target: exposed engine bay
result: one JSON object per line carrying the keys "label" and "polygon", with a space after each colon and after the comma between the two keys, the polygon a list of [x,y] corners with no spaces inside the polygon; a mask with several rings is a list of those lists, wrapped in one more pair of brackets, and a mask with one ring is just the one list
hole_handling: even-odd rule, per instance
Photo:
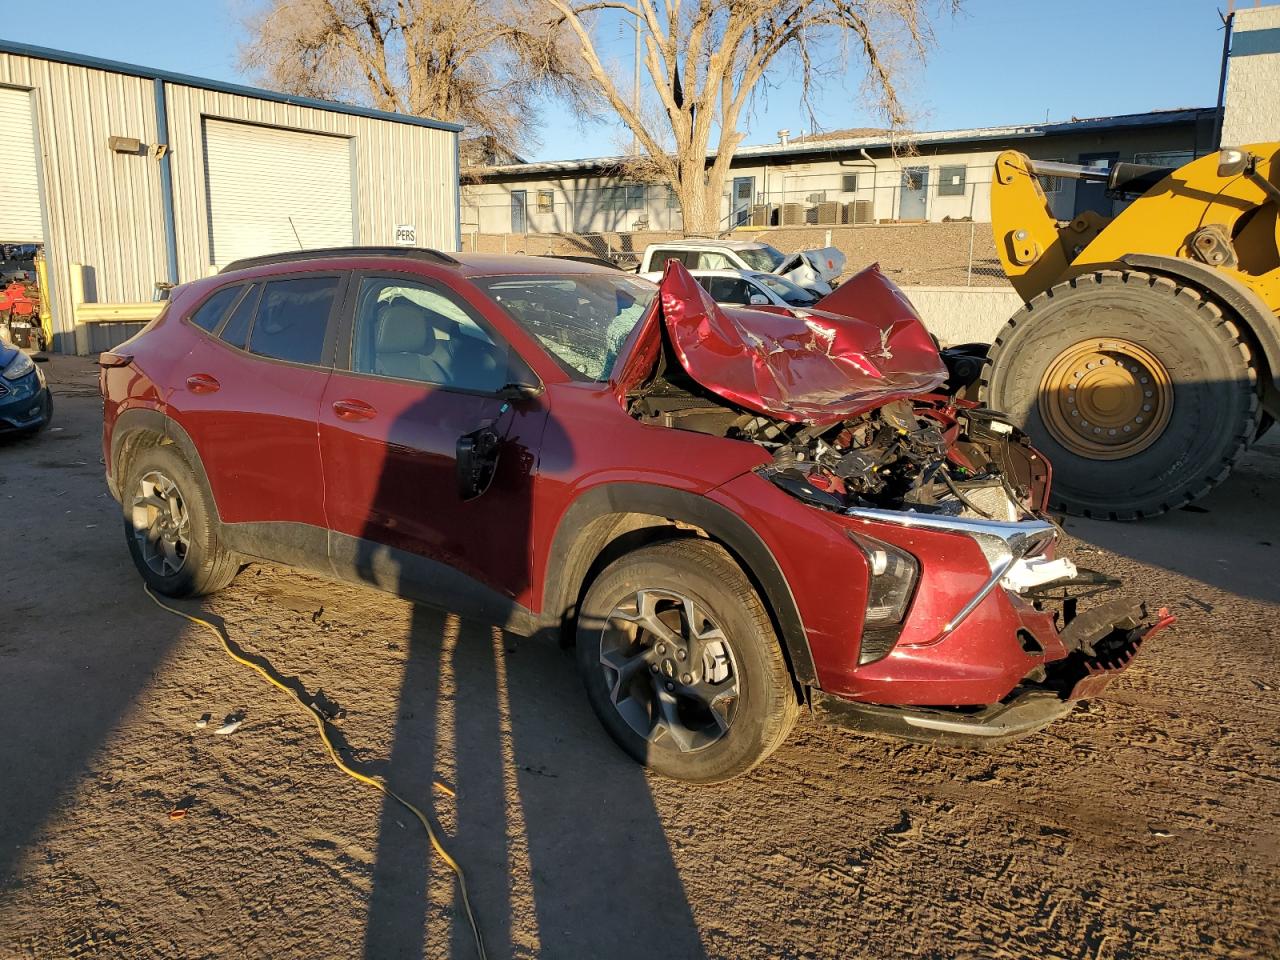
{"label": "exposed engine bay", "polygon": [[[791,423],[763,415],[739,411],[669,367],[632,402],[631,411],[639,420],[756,443],[769,452],[773,461],[758,472],[789,493],[818,507],[839,511],[855,507],[902,509],[945,516],[1011,521],[1041,515],[1049,471],[1024,434],[995,414],[951,394],[965,384],[948,382],[943,391],[908,400],[896,400],[849,419],[832,424]],[[968,360],[967,354],[950,357],[942,350],[943,359],[952,370]]]}

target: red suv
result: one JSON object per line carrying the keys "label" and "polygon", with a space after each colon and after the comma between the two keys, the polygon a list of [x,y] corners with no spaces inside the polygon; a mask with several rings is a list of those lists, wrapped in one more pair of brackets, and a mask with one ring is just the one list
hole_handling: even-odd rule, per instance
{"label": "red suv", "polygon": [[1044,515],[1050,467],[1002,417],[957,397],[982,361],[966,349],[939,352],[903,294],[872,267],[807,309],[718,307],[677,262],[659,285],[603,266],[569,260],[357,247],[256,258],[175,289],[164,313],[133,339],[101,357],[105,464],[134,562],[150,587],[171,597],[206,594],[226,586],[245,562],[259,558],[371,585],[522,633],[553,632],[574,643],[589,700],[607,731],[634,758],[673,778],[717,782],[749,770],[782,742],[803,708],[867,733],[990,744],[1040,729],[1129,664],[1143,638],[1169,622],[1122,598],[1077,611],[1076,595],[1114,585],[1053,555],[1059,528]]}

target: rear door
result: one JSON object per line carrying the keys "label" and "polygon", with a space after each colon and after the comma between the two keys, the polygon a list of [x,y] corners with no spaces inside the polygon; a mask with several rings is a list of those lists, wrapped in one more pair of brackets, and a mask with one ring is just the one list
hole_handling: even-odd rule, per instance
{"label": "rear door", "polygon": [[[322,393],[332,370],[335,325],[346,282],[345,272],[276,275],[247,285],[225,317],[213,320],[212,336],[201,337],[181,366],[172,402],[201,454],[222,520],[227,523],[296,524],[315,529],[293,531],[323,544],[325,517],[316,419]],[[263,528],[260,534],[276,539],[289,536],[288,530]],[[192,316],[205,325],[198,308]]]}
{"label": "rear door", "polygon": [[[345,312],[337,369],[325,389],[318,419],[331,561],[338,572],[425,601],[446,603],[452,610],[501,618],[503,604],[528,589],[533,455],[546,417],[545,398],[507,405],[498,393],[514,376],[527,381],[532,375],[511,373],[519,365],[503,338],[478,310],[446,285],[418,275],[371,272],[355,275]],[[489,425],[501,439],[497,474],[487,491],[466,501],[458,491],[457,452],[459,439]]]}

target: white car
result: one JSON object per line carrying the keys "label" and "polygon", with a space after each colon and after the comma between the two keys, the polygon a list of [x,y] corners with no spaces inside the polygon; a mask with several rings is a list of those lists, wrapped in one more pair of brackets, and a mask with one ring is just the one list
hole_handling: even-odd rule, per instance
{"label": "white car", "polygon": [[668,260],[677,259],[690,271],[737,270],[763,272],[780,275],[818,296],[832,292],[832,282],[844,269],[845,257],[837,248],[826,248],[806,250],[788,256],[766,243],[758,241],[708,239],[684,239],[648,245],[643,252],[637,272],[643,275],[661,274]]}
{"label": "white car", "polygon": [[[820,297],[783,277],[761,271],[725,269],[713,270],[694,269],[689,272],[717,303],[734,306],[776,306],[786,308],[800,308],[813,306]],[[661,280],[662,272],[653,272],[642,275],[656,282]]]}

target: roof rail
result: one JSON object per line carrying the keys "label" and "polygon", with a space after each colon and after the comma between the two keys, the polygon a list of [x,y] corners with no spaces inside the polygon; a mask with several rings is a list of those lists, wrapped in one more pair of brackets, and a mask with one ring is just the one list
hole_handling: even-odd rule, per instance
{"label": "roof rail", "polygon": [[395,246],[348,246],[291,251],[238,259],[219,270],[220,274],[253,267],[335,257],[392,257],[413,259],[455,266],[461,262],[437,249]]}

